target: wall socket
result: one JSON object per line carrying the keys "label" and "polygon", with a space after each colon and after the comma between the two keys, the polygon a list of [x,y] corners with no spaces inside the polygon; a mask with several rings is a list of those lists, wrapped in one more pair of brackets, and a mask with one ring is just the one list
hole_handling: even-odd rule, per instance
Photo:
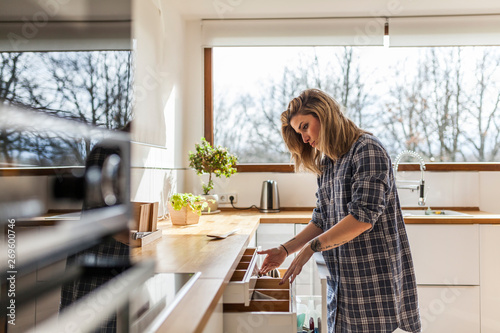
{"label": "wall socket", "polygon": [[237,203],[238,199],[237,193],[222,193],[224,194],[219,194],[219,203],[222,204],[229,204],[231,203],[230,198],[232,196],[234,197],[233,204]]}

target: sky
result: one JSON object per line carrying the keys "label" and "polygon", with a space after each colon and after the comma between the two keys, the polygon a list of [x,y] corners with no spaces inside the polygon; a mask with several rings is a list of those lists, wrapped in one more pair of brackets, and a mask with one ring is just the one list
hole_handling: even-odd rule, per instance
{"label": "sky", "polygon": [[[213,53],[214,81],[218,87],[225,90],[230,89],[235,91],[239,89],[247,90],[254,85],[259,86],[259,83],[268,77],[275,77],[281,75],[284,64],[294,65],[298,63],[297,55],[301,52],[313,55],[313,47],[215,47]],[[410,47],[400,48],[374,47],[358,47],[361,57],[371,60],[362,63],[362,68],[367,71],[384,70],[396,62],[406,59],[411,63],[418,59],[421,48]],[[473,55],[479,48],[469,48],[464,49],[463,61],[465,66],[472,69],[475,64]],[[314,50],[320,58],[326,59],[335,47],[315,47]],[[404,69],[408,75],[414,74],[418,68],[410,66]]]}

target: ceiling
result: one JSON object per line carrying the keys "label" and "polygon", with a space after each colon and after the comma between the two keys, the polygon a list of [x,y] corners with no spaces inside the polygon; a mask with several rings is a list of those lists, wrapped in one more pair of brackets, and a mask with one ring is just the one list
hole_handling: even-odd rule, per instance
{"label": "ceiling", "polygon": [[290,18],[313,17],[355,17],[359,16],[368,17],[412,16],[445,15],[486,14],[500,13],[500,1],[496,0],[396,0],[156,0],[165,4],[174,6],[185,19],[220,19],[243,18]]}
{"label": "ceiling", "polygon": [[53,21],[123,21],[130,20],[131,16],[131,0],[0,0],[0,21],[17,21],[44,22],[48,20]]}
{"label": "ceiling", "polygon": [[383,17],[406,16],[485,14],[500,13],[500,1],[496,0],[340,0],[63,0],[0,0],[0,21],[31,21],[42,20],[46,17],[53,21],[102,21],[131,20],[131,1],[138,1],[137,5],[144,1],[151,1],[164,10],[174,7],[185,19],[218,19],[251,18],[352,17]]}

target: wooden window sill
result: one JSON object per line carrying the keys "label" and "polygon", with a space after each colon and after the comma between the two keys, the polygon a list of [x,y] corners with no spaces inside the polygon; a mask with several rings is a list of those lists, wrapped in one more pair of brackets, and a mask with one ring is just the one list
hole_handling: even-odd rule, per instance
{"label": "wooden window sill", "polygon": [[[500,163],[496,163],[492,162],[488,163],[452,163],[430,162],[426,164],[426,171],[448,172],[449,171],[500,171]],[[247,172],[270,172],[293,173],[295,167],[291,164],[238,164],[236,167],[238,171],[242,173]],[[397,171],[420,171],[420,165],[417,163],[400,163]]]}

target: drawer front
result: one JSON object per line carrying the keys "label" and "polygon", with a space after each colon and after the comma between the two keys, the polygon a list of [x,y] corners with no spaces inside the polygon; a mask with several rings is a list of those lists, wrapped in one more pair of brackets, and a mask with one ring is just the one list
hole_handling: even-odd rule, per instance
{"label": "drawer front", "polygon": [[223,299],[223,303],[242,304],[248,306],[256,283],[258,274],[257,259],[257,250],[254,248],[247,248],[245,251],[230,280],[224,292]]}
{"label": "drawer front", "polygon": [[411,224],[406,226],[412,254],[415,269],[417,284],[422,285],[479,285],[479,230],[478,225],[415,225]]}
{"label": "drawer front", "polygon": [[[446,332],[461,333],[477,333],[482,332],[480,325],[480,287],[476,286],[418,286],[419,307],[423,333],[442,333]],[[393,333],[406,333],[408,332],[398,329]]]}
{"label": "drawer front", "polygon": [[224,332],[248,332],[271,333],[286,333],[295,332],[297,327],[297,319],[292,288],[288,282],[280,286],[279,284],[280,278],[261,278],[256,281],[255,292],[259,294],[259,299],[251,300],[248,306],[240,304],[224,304]]}
{"label": "drawer front", "polygon": [[480,288],[476,286],[448,286],[444,287],[436,286],[418,286],[419,305],[422,324],[422,332],[429,333],[454,332],[455,333],[480,333]]}
{"label": "drawer front", "polygon": [[296,332],[297,322],[295,314],[289,313],[281,313],[275,312],[271,313],[261,312],[243,312],[241,313],[224,313],[224,332],[227,333],[241,332],[270,333],[287,333]]}

